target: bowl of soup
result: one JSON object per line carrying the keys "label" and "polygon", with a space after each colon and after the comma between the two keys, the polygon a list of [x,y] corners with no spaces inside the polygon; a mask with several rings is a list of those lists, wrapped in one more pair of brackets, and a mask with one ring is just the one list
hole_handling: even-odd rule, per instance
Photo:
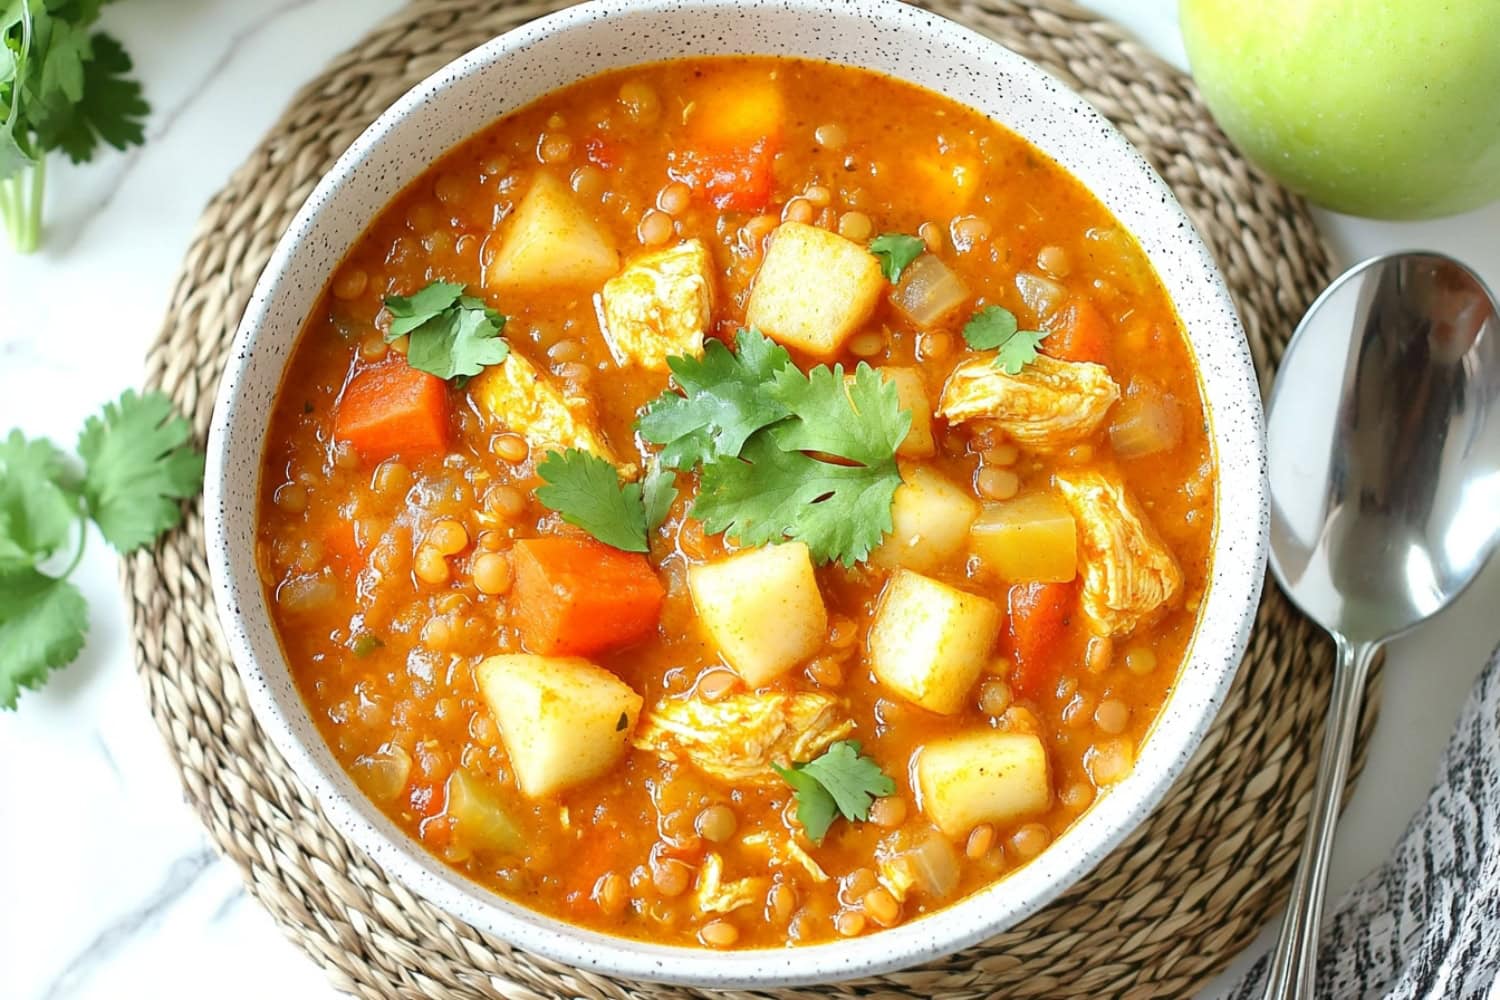
{"label": "bowl of soup", "polygon": [[589,3],[530,24],[465,55],[413,89],[358,139],[315,190],[271,258],[240,327],[211,428],[206,509],[214,584],[225,633],[259,721],[337,826],[396,880],[450,912],[527,950],[610,975],[711,986],[798,984],[877,973],[945,955],[1016,923],[1094,867],[1158,802],[1207,729],[1244,650],[1264,570],[1265,510],[1258,394],[1249,355],[1221,276],[1175,200],[1139,154],[1081,99],[1015,53],[904,3]]}

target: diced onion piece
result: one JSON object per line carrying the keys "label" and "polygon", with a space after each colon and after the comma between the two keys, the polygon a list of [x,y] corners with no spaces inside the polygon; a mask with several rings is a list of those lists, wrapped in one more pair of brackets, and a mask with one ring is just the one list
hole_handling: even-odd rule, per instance
{"label": "diced onion piece", "polygon": [[275,600],[283,610],[292,613],[303,613],[315,611],[328,606],[338,597],[338,588],[327,569],[319,573],[297,575],[282,582],[275,592]]}
{"label": "diced onion piece", "polygon": [[1067,289],[1060,283],[1033,273],[1023,271],[1016,274],[1015,283],[1018,291],[1023,301],[1039,320],[1044,320],[1049,318],[1062,307],[1067,297]]}
{"label": "diced onion piece", "polygon": [[457,768],[451,775],[447,783],[447,813],[455,823],[456,834],[469,849],[476,851],[517,852],[523,847],[522,835],[515,822],[497,796],[464,768]]}
{"label": "diced onion piece", "polygon": [[921,328],[933,328],[951,316],[969,300],[970,292],[958,275],[934,254],[923,254],[905,269],[901,280],[889,296],[892,306],[910,322]]}
{"label": "diced onion piece", "polygon": [[354,762],[351,769],[356,781],[364,792],[376,801],[385,802],[391,801],[405,789],[408,783],[412,766],[412,759],[405,749],[398,744],[390,744],[370,754],[363,755]]}
{"label": "diced onion piece", "polygon": [[[899,881],[911,880],[910,887],[920,891],[932,899],[940,900],[950,895],[957,887],[960,874],[959,855],[951,842],[935,829],[929,828],[923,832],[899,831],[882,844],[881,853],[886,856],[880,867],[883,872],[898,872],[903,876]],[[904,896],[905,886],[901,885],[898,896]]]}
{"label": "diced onion piece", "polygon": [[1116,456],[1122,459],[1133,459],[1172,450],[1180,443],[1182,436],[1182,416],[1174,398],[1153,386],[1137,382],[1132,384],[1115,410],[1109,429],[1110,440]]}

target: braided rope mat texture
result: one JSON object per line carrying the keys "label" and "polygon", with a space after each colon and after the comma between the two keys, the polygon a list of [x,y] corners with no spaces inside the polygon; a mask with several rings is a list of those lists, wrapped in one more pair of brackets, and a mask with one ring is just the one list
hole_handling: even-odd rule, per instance
{"label": "braided rope mat texture", "polygon": [[[1281,904],[1302,833],[1331,671],[1329,644],[1268,585],[1244,668],[1203,748],[1158,810],[1124,845],[1053,905],[987,943],[921,969],[818,989],[729,994],[799,1000],[821,997],[1184,997],[1223,967]],[[123,564],[136,657],[154,715],[179,767],[187,795],[223,854],[242,869],[249,890],[344,991],[367,997],[630,998],[664,1000],[701,996],[697,991],[609,980],[520,952],[452,918],[397,886],[336,831],[259,730],[219,633],[208,578],[200,512],[195,505],[180,530]],[[147,358],[147,384],[168,391],[204,434],[229,345],[248,296],[277,240],[322,173],[369,122],[413,84],[474,45],[566,3],[561,0],[414,0],[304,88],[268,137],[209,205],[192,240],[162,333]],[[1297,318],[1330,277],[1330,259],[1305,207],[1235,154],[1184,77],[1106,23],[1062,0],[928,1],[926,5],[1006,43],[1064,80],[1115,121],[1163,174],[1209,241],[1234,291],[1262,377],[1268,377]],[[1375,716],[1366,714],[1361,749]]]}

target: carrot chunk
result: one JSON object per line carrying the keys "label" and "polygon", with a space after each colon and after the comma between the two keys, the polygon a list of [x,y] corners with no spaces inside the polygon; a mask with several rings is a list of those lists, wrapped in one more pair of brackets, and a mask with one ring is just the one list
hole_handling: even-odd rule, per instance
{"label": "carrot chunk", "polygon": [[1043,343],[1043,351],[1062,360],[1088,362],[1108,365],[1111,357],[1112,332],[1108,323],[1098,309],[1086,298],[1076,297],[1059,313],[1055,327]]}
{"label": "carrot chunk", "polygon": [[1033,583],[1013,585],[1008,594],[1010,637],[1015,659],[1012,681],[1013,689],[1022,697],[1038,697],[1047,692],[1049,683],[1055,683],[1055,672],[1052,668],[1057,658],[1053,655],[1063,635],[1075,604],[1074,583]]}
{"label": "carrot chunk", "polygon": [[554,537],[518,541],[513,548],[516,608],[526,649],[542,655],[585,655],[627,645],[646,637],[656,626],[665,590],[644,555],[627,553],[591,539]]}
{"label": "carrot chunk", "polygon": [[347,384],[336,408],[334,424],[334,439],[349,442],[367,462],[376,462],[398,454],[413,459],[446,451],[449,435],[449,405],[446,383],[440,378],[413,368],[399,358],[360,371]]}

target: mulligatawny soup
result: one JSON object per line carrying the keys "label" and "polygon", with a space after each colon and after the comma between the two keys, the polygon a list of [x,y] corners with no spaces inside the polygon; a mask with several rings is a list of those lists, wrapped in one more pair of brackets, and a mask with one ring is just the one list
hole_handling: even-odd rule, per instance
{"label": "mulligatawny soup", "polygon": [[1215,475],[1197,376],[1174,310],[1136,243],[1077,181],[1017,136],[942,96],[869,72],[808,61],[758,57],[679,60],[596,76],[525,106],[443,155],[375,218],[328,281],[287,367],[264,454],[257,557],[283,647],[305,701],[332,750],[372,802],[434,855],[477,882],[552,917],[625,937],[714,948],[777,947],[874,933],[946,906],[1033,859],[1130,769],[1186,654],[1209,573]]}

